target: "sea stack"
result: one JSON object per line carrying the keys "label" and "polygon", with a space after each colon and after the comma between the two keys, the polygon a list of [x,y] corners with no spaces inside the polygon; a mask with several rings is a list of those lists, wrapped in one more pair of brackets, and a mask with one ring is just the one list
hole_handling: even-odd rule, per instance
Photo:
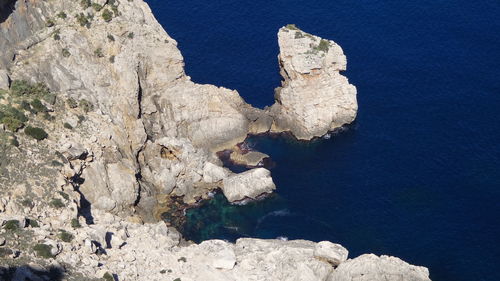
{"label": "sea stack", "polygon": [[269,109],[269,113],[274,119],[270,132],[279,132],[290,131],[297,139],[306,140],[325,135],[329,131],[351,123],[355,120],[358,108],[356,96],[357,94],[356,87],[349,83],[347,78],[339,73],[346,70],[347,61],[342,49],[339,45],[332,41],[321,38],[302,31],[294,25],[287,25],[279,30],[278,37],[280,52],[278,56],[281,76],[283,77],[282,86],[275,90],[275,97],[276,103]]}

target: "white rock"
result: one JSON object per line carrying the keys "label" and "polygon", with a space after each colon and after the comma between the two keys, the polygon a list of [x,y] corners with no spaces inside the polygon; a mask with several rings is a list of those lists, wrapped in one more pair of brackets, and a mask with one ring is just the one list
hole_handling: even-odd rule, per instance
{"label": "white rock", "polygon": [[6,239],[2,237],[0,237],[0,246],[4,246],[6,243]]}
{"label": "white rock", "polygon": [[339,244],[335,244],[331,242],[327,241],[322,241],[317,243],[314,250],[314,256],[319,258],[324,259],[331,263],[332,265],[336,266],[347,260],[348,254],[348,250]]}
{"label": "white rock", "polygon": [[229,173],[222,167],[216,165],[209,162],[206,162],[204,167],[203,170],[203,180],[210,183],[217,182],[227,177]]}
{"label": "white rock", "polygon": [[84,241],[84,245],[87,252],[87,253],[92,254],[96,253],[97,249],[96,245],[89,239],[85,239]]}
{"label": "white rock", "polygon": [[246,198],[250,198],[254,199],[260,195],[271,192],[275,189],[275,185],[270,175],[270,171],[264,168],[257,168],[241,173],[232,175],[223,180],[223,185],[222,190],[227,199],[231,202],[242,200]]}
{"label": "white rock", "polygon": [[4,69],[0,69],[0,89],[7,90],[9,89],[9,78],[6,70]]}
{"label": "white rock", "polygon": [[341,263],[336,269],[327,281],[367,281],[371,280],[398,281],[430,281],[428,269],[424,267],[414,266],[407,263],[395,257],[383,256],[379,257],[373,254],[365,254],[354,259]]}
{"label": "white rock", "polygon": [[208,256],[207,258],[211,261],[211,265],[215,268],[220,269],[232,269],[236,262],[236,256],[233,249],[231,244],[228,243],[221,240],[209,240],[201,243],[198,247]]}
{"label": "white rock", "polygon": [[311,35],[294,28],[282,27],[278,33],[278,41],[280,49],[279,60],[283,78],[282,87],[278,88],[275,95],[276,103],[269,109],[269,114],[274,117],[274,122],[271,127],[271,131],[276,132],[289,131],[299,139],[308,139],[321,136],[334,129],[353,122],[356,116],[358,107],[356,97],[356,88],[348,82],[347,78],[338,73],[346,69],[346,58],[340,46],[334,42]]}

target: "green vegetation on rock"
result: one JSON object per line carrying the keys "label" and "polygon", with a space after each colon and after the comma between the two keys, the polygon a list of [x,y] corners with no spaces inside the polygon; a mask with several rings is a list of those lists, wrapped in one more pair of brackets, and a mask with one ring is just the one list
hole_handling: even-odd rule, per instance
{"label": "green vegetation on rock", "polygon": [[44,244],[38,244],[34,246],[33,250],[36,252],[37,256],[45,258],[53,258],[54,256],[51,252],[52,246]]}
{"label": "green vegetation on rock", "polygon": [[91,1],[89,0],[81,0],[80,2],[80,6],[84,9],[86,9],[90,7],[91,5]]}
{"label": "green vegetation on rock", "polygon": [[105,272],[107,273],[104,273],[103,278],[105,281],[114,281],[114,277],[108,272]]}
{"label": "green vegetation on rock", "polygon": [[82,13],[80,13],[76,15],[77,20],[80,25],[80,26],[90,28],[90,20],[88,20],[92,17],[88,16],[84,16],[86,15]]}
{"label": "green vegetation on rock", "polygon": [[94,55],[95,55],[100,58],[104,57],[104,55],[102,49],[103,48],[98,48],[94,50]]}
{"label": "green vegetation on rock", "polygon": [[11,231],[15,231],[19,229],[20,228],[19,221],[17,220],[9,220],[5,223],[4,228],[5,229]]}
{"label": "green vegetation on rock", "polygon": [[70,233],[66,231],[62,230],[60,230],[60,232],[58,236],[60,240],[61,239],[64,242],[68,242],[68,243],[72,241],[74,238],[74,236]]}
{"label": "green vegetation on rock", "polygon": [[287,29],[294,30],[299,30],[299,28],[294,24],[287,24],[286,27]]}
{"label": "green vegetation on rock", "polygon": [[54,21],[52,19],[48,19],[46,22],[46,26],[49,27],[51,27],[55,25]]}
{"label": "green vegetation on rock", "polygon": [[30,104],[35,114],[36,113],[47,112],[49,111],[47,107],[44,105],[42,103],[39,99],[35,99],[31,101]]}
{"label": "green vegetation on rock", "polygon": [[4,124],[7,129],[12,132],[16,132],[24,126],[24,123],[19,120],[9,116],[1,119],[1,123]]}
{"label": "green vegetation on rock", "polygon": [[69,129],[70,129],[70,130],[74,128],[68,123],[66,121],[63,125],[64,128]]}
{"label": "green vegetation on rock", "polygon": [[66,58],[70,56],[71,56],[71,54],[67,48],[63,48],[62,51],[62,56]]}
{"label": "green vegetation on rock", "polygon": [[24,129],[24,133],[29,136],[39,141],[44,139],[48,137],[48,134],[41,128],[29,126],[28,126]]}
{"label": "green vegetation on rock", "polygon": [[321,39],[321,40],[318,46],[313,48],[316,50],[317,50],[325,52],[325,53],[328,52],[330,45],[329,41],[324,39]]}
{"label": "green vegetation on rock", "polygon": [[98,12],[103,8],[103,6],[97,3],[92,3],[91,5],[94,10]]}
{"label": "green vegetation on rock", "polygon": [[102,16],[102,17],[106,22],[110,22],[111,21],[113,17],[113,13],[109,10],[108,9],[104,9],[101,16]]}
{"label": "green vegetation on rock", "polygon": [[75,99],[70,97],[71,98],[68,98],[66,102],[67,104],[70,108],[74,108],[78,107],[78,104]]}
{"label": "green vegetation on rock", "polygon": [[33,219],[29,219],[28,221],[28,225],[33,228],[38,227],[39,227],[39,225],[37,221]]}
{"label": "green vegetation on rock", "polygon": [[300,39],[305,37],[302,32],[298,31],[296,31],[295,34],[295,39]]}
{"label": "green vegetation on rock", "polygon": [[83,109],[86,113],[92,111],[94,108],[94,106],[90,101],[83,99],[79,101],[79,105],[78,106]]}
{"label": "green vegetation on rock", "polygon": [[55,208],[61,208],[65,207],[65,204],[60,200],[62,199],[55,198],[50,201],[50,205]]}
{"label": "green vegetation on rock", "polygon": [[72,228],[80,228],[81,226],[81,225],[78,220],[79,219],[74,218],[71,220],[71,224]]}
{"label": "green vegetation on rock", "polygon": [[62,19],[66,19],[67,18],[67,14],[65,12],[61,11],[61,12],[57,14],[58,17]]}
{"label": "green vegetation on rock", "polygon": [[38,83],[32,84],[29,82],[25,80],[14,80],[11,84],[11,89],[10,87],[11,93],[15,96],[37,96],[41,97],[51,93],[49,89],[46,85],[42,83]]}

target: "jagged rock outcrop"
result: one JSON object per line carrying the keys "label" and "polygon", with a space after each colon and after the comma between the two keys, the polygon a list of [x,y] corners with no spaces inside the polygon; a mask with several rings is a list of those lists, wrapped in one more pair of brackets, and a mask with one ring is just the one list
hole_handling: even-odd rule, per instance
{"label": "jagged rock outcrop", "polygon": [[[275,96],[276,102],[267,113],[274,118],[270,128],[270,132],[290,131],[296,138],[306,140],[323,135],[330,131],[354,121],[357,111],[356,88],[348,82],[347,78],[341,75],[340,71],[346,70],[346,58],[340,46],[334,42],[303,32],[293,25],[289,25],[280,29],[278,33],[280,72],[284,80],[281,87],[276,89]],[[265,124],[266,120],[263,116],[261,121]]]}

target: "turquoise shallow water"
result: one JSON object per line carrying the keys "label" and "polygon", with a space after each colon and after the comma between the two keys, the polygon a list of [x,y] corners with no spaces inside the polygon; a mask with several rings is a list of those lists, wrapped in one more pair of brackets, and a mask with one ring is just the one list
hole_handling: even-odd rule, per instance
{"label": "turquoise shallow water", "polygon": [[335,41],[342,46],[348,58],[348,71],[344,73],[357,88],[360,109],[357,121],[346,131],[332,137],[307,143],[281,137],[253,137],[248,141],[254,148],[270,155],[276,165],[271,169],[277,188],[276,194],[267,199],[244,206],[231,206],[220,195],[202,207],[189,211],[184,236],[197,241],[213,238],[234,239],[245,236],[268,238],[284,237],[334,241],[348,247],[351,257],[368,252],[395,255],[411,263],[429,267],[432,280],[455,281],[500,280],[500,245],[500,173],[500,112],[500,3],[496,0],[468,1],[463,0],[383,1],[352,0],[271,1],[197,0],[175,1],[147,0],[159,21],[178,42],[186,62],[186,71],[195,82],[213,84],[235,89],[251,104],[262,107],[273,103],[273,90],[280,82],[276,56],[278,52],[276,33],[280,26],[293,22],[306,31]]}

